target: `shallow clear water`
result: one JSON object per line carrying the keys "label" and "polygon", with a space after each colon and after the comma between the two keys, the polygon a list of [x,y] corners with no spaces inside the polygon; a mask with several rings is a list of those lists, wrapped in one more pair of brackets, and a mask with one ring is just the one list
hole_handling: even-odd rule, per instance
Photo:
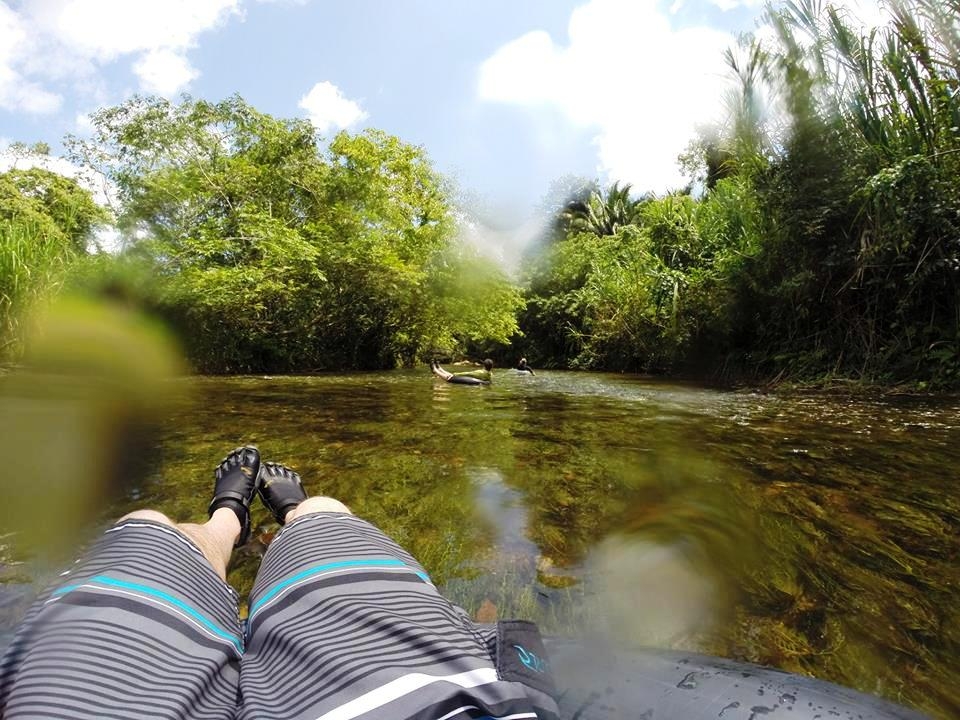
{"label": "shallow clear water", "polygon": [[[697,650],[805,673],[918,706],[939,717],[960,716],[960,570],[960,501],[956,469],[960,464],[960,401],[900,398],[854,400],[827,395],[772,396],[724,392],[621,375],[542,372],[533,377],[499,369],[490,389],[447,385],[422,370],[309,377],[195,378],[177,384],[189,396],[164,426],[161,468],[107,511],[111,515],[149,505],[183,521],[203,519],[214,465],[231,447],[255,442],[265,457],[297,467],[311,493],[336,496],[406,546],[452,599],[482,618],[530,616],[549,634],[599,635],[627,646],[653,645]],[[275,528],[266,512],[257,510],[255,540],[236,555],[230,579],[241,593],[250,588],[259,556]],[[6,573],[6,623],[22,610],[21,588],[33,570],[29,563]],[[0,623],[4,622],[4,591],[0,585]]]}

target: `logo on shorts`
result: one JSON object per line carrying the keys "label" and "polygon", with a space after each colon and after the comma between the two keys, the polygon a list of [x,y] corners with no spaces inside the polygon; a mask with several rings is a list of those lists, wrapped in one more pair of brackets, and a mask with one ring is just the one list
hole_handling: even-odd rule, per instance
{"label": "logo on shorts", "polygon": [[516,650],[521,663],[526,667],[537,673],[544,673],[548,671],[548,665],[547,661],[543,659],[519,645],[512,645]]}

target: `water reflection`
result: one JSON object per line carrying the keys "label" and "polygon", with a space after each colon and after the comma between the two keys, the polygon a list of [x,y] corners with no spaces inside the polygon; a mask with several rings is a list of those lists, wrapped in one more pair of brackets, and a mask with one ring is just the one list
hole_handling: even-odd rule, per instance
{"label": "water reflection", "polygon": [[[779,397],[714,391],[610,375],[543,372],[532,378],[500,372],[491,388],[462,388],[435,381],[425,371],[295,378],[192,379],[179,384],[193,395],[171,417],[162,439],[163,467],[108,511],[113,515],[148,504],[183,520],[202,520],[213,464],[238,442],[257,442],[266,457],[297,466],[310,492],[336,496],[408,547],[449,595],[472,613],[532,617],[553,634],[592,633],[624,643],[684,647],[808,673],[919,706],[942,718],[960,714],[956,677],[960,668],[960,591],[956,566],[960,542],[960,507],[953,469],[960,461],[960,424],[956,400],[842,400],[824,396]],[[274,525],[266,511],[255,511],[256,541],[239,554],[229,578],[242,593],[247,590]]]}
{"label": "water reflection", "polygon": [[474,491],[474,502],[481,520],[490,530],[491,548],[498,556],[519,557],[537,556],[538,548],[529,538],[527,507],[522,494],[506,485],[501,474],[495,468],[470,468],[468,472]]}

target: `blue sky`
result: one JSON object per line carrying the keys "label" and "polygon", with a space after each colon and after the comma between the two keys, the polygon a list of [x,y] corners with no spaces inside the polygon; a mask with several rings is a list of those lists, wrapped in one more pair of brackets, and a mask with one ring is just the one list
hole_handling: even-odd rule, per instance
{"label": "blue sky", "polygon": [[46,141],[58,152],[64,134],[88,132],[87,114],[101,106],[115,104],[137,92],[177,97],[182,91],[214,101],[237,92],[260,110],[284,117],[310,117],[325,134],[376,126],[426,148],[438,169],[455,178],[466,194],[506,217],[522,219],[544,195],[552,179],[571,174],[633,183],[637,190],[663,191],[683,184],[674,159],[693,136],[695,125],[718,116],[724,82],[723,49],[731,44],[735,33],[753,29],[761,10],[757,0],[293,0],[0,0],[0,143]]}

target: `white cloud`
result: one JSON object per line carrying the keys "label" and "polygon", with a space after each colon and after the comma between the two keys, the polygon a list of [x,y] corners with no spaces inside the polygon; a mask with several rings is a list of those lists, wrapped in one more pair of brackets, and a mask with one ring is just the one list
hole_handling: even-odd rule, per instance
{"label": "white cloud", "polygon": [[3,2],[0,2],[0,45],[0,68],[6,68],[24,54],[28,35],[23,23],[18,15]]}
{"label": "white cloud", "polygon": [[479,80],[479,94],[482,99],[508,103],[529,104],[551,104],[562,92],[563,73],[558,72],[566,61],[563,50],[555,46],[549,35],[543,31],[533,31],[501,47],[481,68]]}
{"label": "white cloud", "polygon": [[219,27],[233,17],[242,15],[239,0],[33,0],[16,7],[0,0],[0,108],[33,112],[50,112],[59,108],[62,99],[48,87],[53,83],[69,83],[75,87],[98,87],[95,78],[100,66],[129,58],[143,91],[171,95],[184,88],[199,74],[190,64],[186,54],[196,45],[201,34]]}
{"label": "white cloud", "polygon": [[479,99],[529,108],[534,115],[559,111],[570,123],[579,128],[595,128],[599,170],[613,180],[631,182],[638,191],[673,189],[685,183],[675,160],[695,135],[696,125],[719,116],[724,85],[721,52],[735,41],[729,34],[708,28],[672,29],[668,14],[658,10],[655,0],[594,0],[572,12],[569,24],[569,44],[559,45],[543,31],[531,32],[503,46],[481,65],[478,81]]}
{"label": "white cloud", "polygon": [[310,120],[321,133],[327,133],[333,130],[345,129],[368,118],[368,114],[355,102],[345,97],[337,87],[328,81],[316,83],[311,90],[299,100],[298,107],[306,111]]}
{"label": "white cloud", "polygon": [[190,64],[186,57],[168,49],[152,50],[144,55],[134,64],[133,69],[135,73],[140,79],[141,87],[148,92],[170,97],[197,77],[199,73]]}
{"label": "white cloud", "polygon": [[854,26],[860,25],[865,28],[872,28],[885,25],[890,21],[891,17],[885,6],[875,0],[836,0],[830,4],[842,11]]}
{"label": "white cloud", "polygon": [[62,97],[58,94],[48,91],[36,83],[24,79],[17,73],[5,67],[0,67],[0,108],[16,111],[21,111],[34,114],[49,114],[57,111],[62,104]]}
{"label": "white cloud", "polygon": [[46,90],[36,83],[25,78],[16,68],[20,61],[30,54],[30,35],[27,28],[18,15],[3,2],[0,2],[0,108],[39,114],[44,114],[56,111],[62,102],[60,96]]}
{"label": "white cloud", "polygon": [[727,11],[742,7],[753,8],[762,6],[766,0],[710,0],[711,3],[719,8],[723,11]]}
{"label": "white cloud", "polygon": [[48,9],[35,16],[63,42],[83,54],[102,60],[110,60],[125,54],[163,50],[183,50],[194,45],[198,35],[221,25],[232,15],[239,12],[239,0],[48,0],[37,4]]}
{"label": "white cloud", "polygon": [[94,130],[90,113],[79,113],[74,117],[75,133],[83,137],[88,137],[92,135]]}

